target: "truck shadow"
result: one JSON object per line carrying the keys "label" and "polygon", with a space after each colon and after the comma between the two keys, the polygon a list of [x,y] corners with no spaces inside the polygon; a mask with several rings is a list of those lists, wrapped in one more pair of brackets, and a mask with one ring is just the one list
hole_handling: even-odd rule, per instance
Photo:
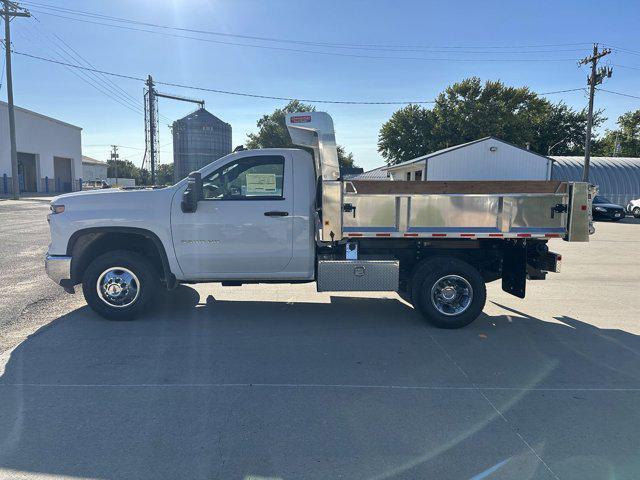
{"label": "truck shadow", "polygon": [[504,315],[484,315],[464,330],[447,331],[431,328],[407,305],[395,299],[332,297],[330,303],[227,301],[199,297],[197,290],[184,286],[166,296],[155,311],[134,322],[107,322],[85,307],[69,313],[36,332],[13,350],[0,379],[0,477],[27,478],[31,473],[98,478],[336,478],[446,478],[469,478],[507,459],[519,478],[539,478],[540,462],[527,453],[513,432],[518,430],[561,478],[583,468],[586,477],[599,478],[614,470],[619,478],[638,477],[637,448],[640,443],[640,338],[623,330],[605,330],[564,315],[547,322],[501,304]]}

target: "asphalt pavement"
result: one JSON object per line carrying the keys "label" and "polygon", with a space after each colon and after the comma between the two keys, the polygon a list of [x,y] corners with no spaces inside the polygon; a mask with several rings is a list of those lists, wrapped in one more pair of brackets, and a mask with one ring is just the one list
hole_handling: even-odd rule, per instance
{"label": "asphalt pavement", "polygon": [[[37,313],[17,316],[33,330],[0,358],[0,478],[37,479],[68,478],[131,479],[455,479],[638,479],[640,475],[640,296],[633,293],[640,281],[640,222],[628,219],[621,223],[597,223],[597,233],[587,245],[552,241],[552,248],[563,254],[563,271],[542,282],[529,282],[527,299],[521,300],[503,293],[498,283],[489,284],[486,312],[468,328],[450,331],[434,329],[394,294],[317,294],[314,285],[262,285],[226,288],[215,285],[184,286],[162,297],[153,310],[134,322],[109,322],[98,317],[76,298],[68,307],[59,307],[65,297],[46,299]],[[38,283],[43,274],[33,267],[32,276]]]}
{"label": "asphalt pavement", "polygon": [[[0,270],[2,274],[2,294],[0,298],[0,352],[14,344],[29,333],[29,327],[33,327],[34,323],[39,326],[38,317],[32,317],[32,321],[18,320],[22,315],[37,311],[40,307],[50,308],[58,308],[68,304],[70,298],[65,298],[61,289],[52,283],[44,273],[44,258],[49,241],[49,231],[46,216],[49,212],[49,198],[43,197],[17,201],[0,199]],[[57,302],[51,302],[48,307],[43,306],[46,300],[61,299]]]}

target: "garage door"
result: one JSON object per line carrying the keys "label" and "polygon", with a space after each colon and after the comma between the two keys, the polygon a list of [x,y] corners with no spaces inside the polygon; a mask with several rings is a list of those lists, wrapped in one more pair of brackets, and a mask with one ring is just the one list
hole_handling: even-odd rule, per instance
{"label": "garage door", "polygon": [[37,192],[37,188],[38,178],[36,156],[35,154],[31,154],[20,152],[17,153],[18,161],[18,169],[19,175],[20,191],[25,192]]}
{"label": "garage door", "polygon": [[54,157],[54,168],[55,188],[57,192],[68,192],[72,191],[72,175],[71,158]]}

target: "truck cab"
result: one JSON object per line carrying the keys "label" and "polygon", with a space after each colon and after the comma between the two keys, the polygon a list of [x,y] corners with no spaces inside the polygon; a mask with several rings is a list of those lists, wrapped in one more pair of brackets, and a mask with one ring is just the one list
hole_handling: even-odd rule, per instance
{"label": "truck cab", "polygon": [[341,180],[332,119],[324,112],[289,114],[286,123],[294,143],[306,149],[278,149],[242,150],[219,159],[170,187],[127,191],[113,190],[77,192],[56,197],[51,203],[50,225],[51,241],[44,265],[51,278],[71,293],[79,283],[87,302],[98,314],[111,319],[130,319],[146,311],[161,288],[171,289],[182,283],[219,282],[226,286],[263,282],[278,283],[317,282],[318,291],[396,291],[432,323],[443,328],[458,328],[472,322],[481,312],[486,299],[485,283],[502,278],[503,290],[524,298],[527,280],[543,280],[548,272],[559,272],[561,258],[547,249],[549,238],[587,242],[589,233],[588,185],[562,182],[354,182]]}
{"label": "truck cab", "polygon": [[316,182],[312,156],[307,151],[292,149],[265,149],[244,151],[222,158],[201,170],[201,191],[193,211],[184,208],[183,199],[188,182],[177,187],[171,202],[171,236],[177,262],[180,268],[179,280],[261,280],[314,280],[315,241],[314,208]]}

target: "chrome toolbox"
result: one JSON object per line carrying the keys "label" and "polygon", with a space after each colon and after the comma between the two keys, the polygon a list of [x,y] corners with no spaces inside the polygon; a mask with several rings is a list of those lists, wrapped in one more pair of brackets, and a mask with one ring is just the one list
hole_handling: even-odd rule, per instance
{"label": "chrome toolbox", "polygon": [[391,257],[362,257],[357,260],[336,259],[328,256],[318,258],[317,291],[397,291],[399,279],[399,261]]}

